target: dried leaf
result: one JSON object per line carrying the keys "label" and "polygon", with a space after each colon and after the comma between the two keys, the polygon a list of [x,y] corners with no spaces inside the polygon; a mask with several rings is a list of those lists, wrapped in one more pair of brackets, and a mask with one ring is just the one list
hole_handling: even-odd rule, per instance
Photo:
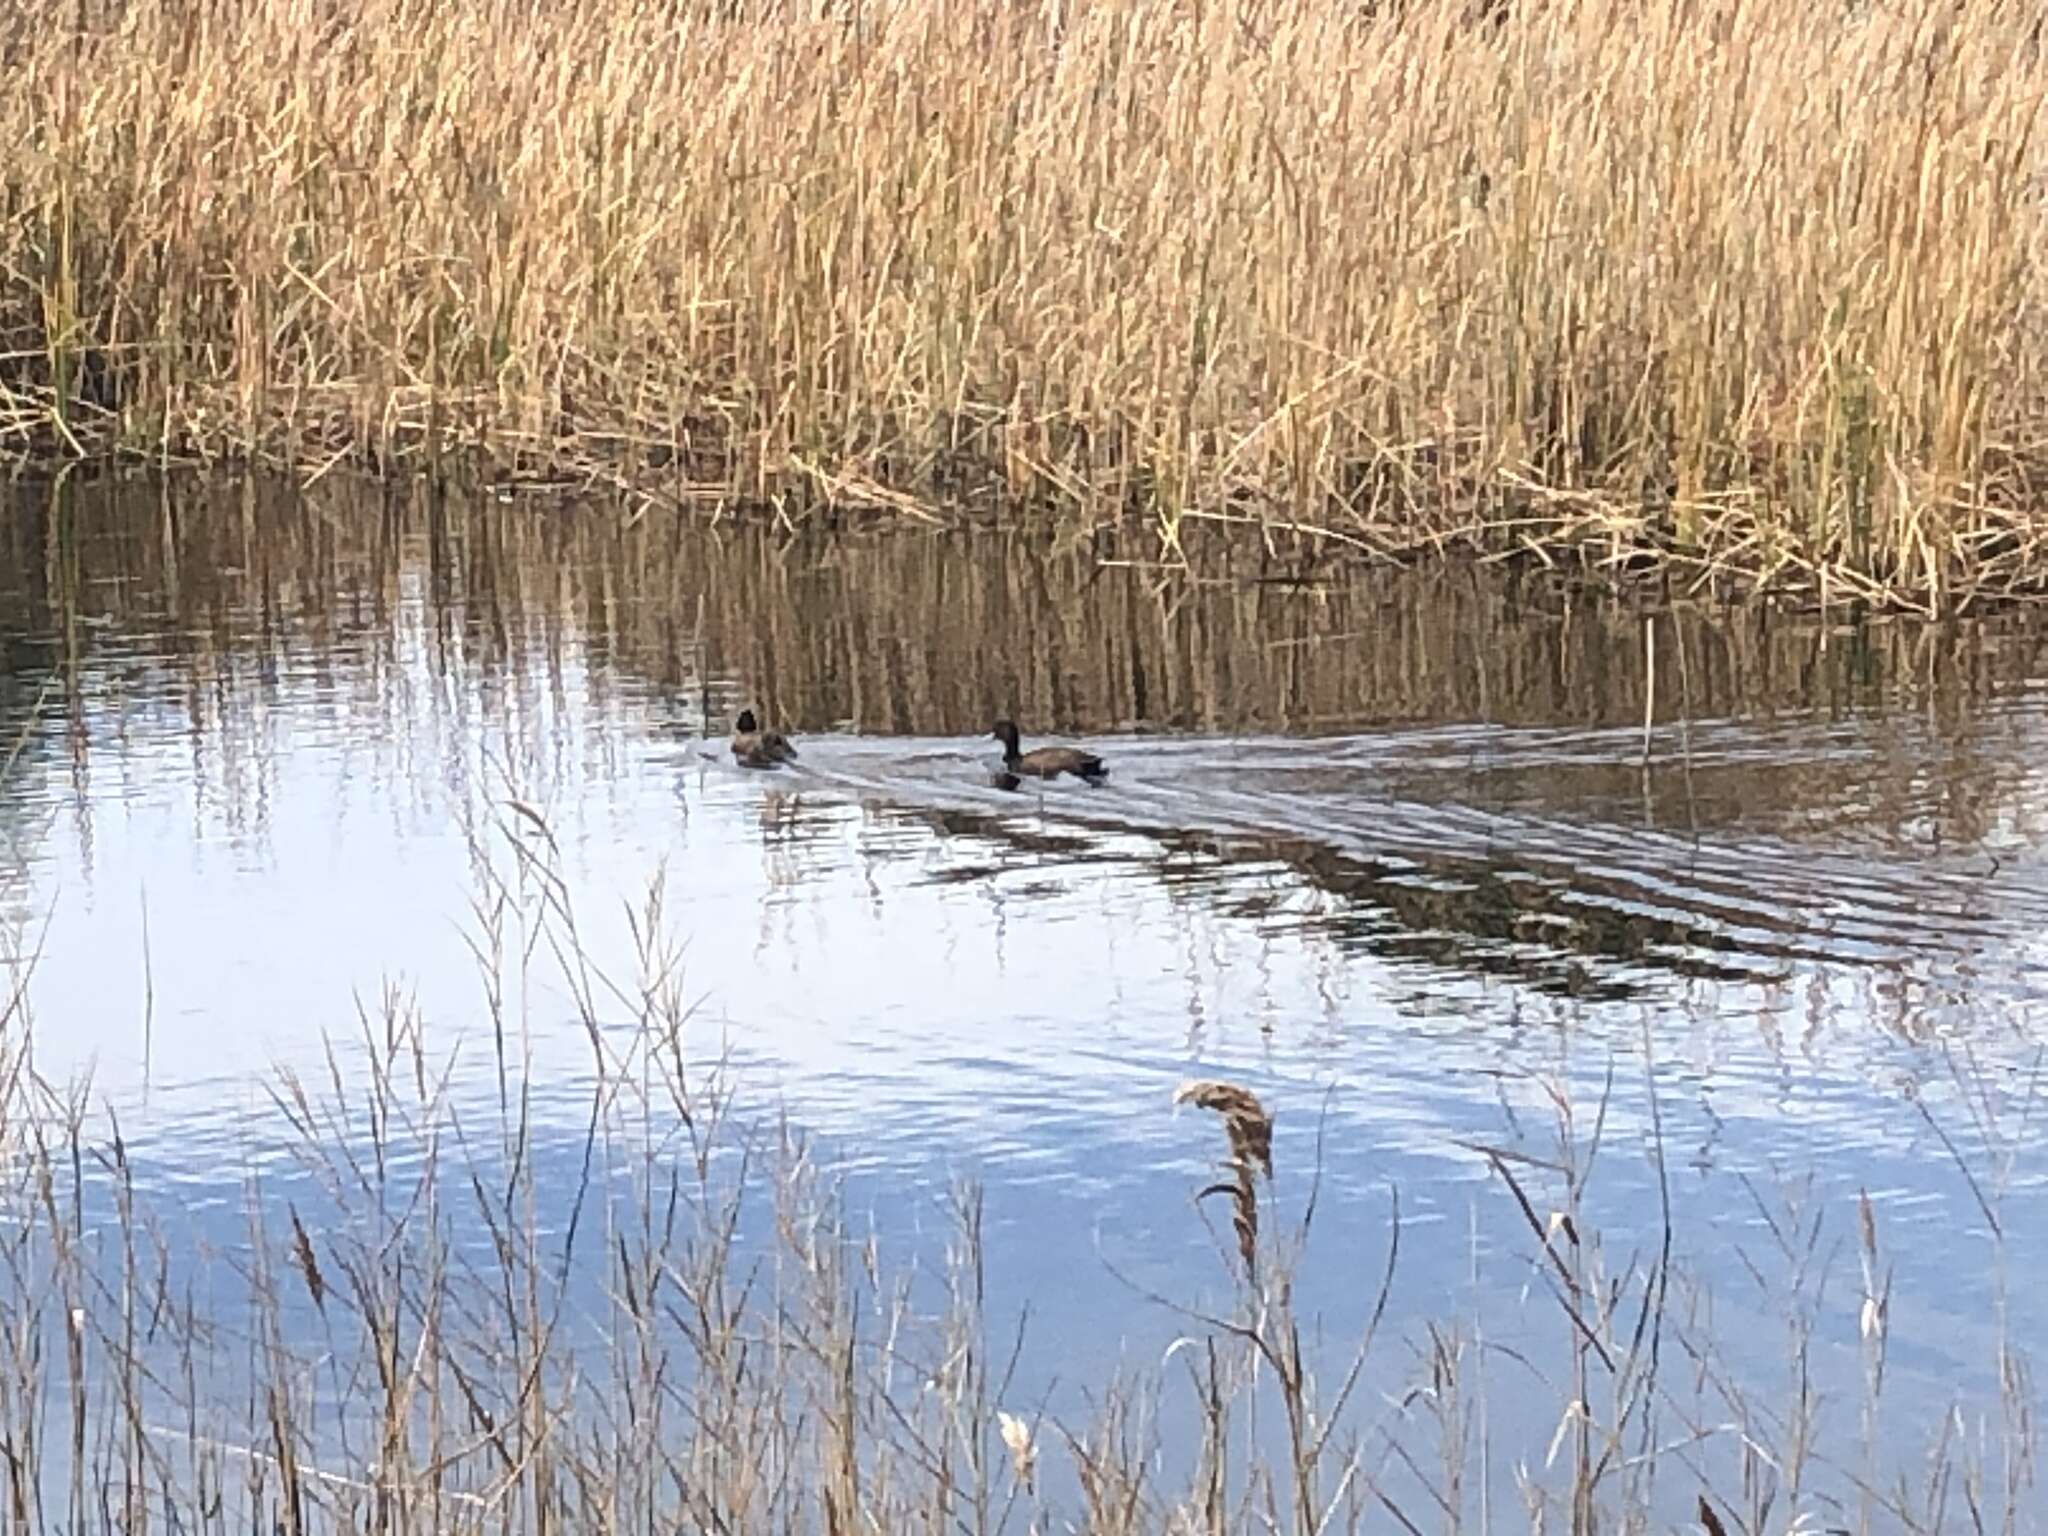
{"label": "dried leaf", "polygon": [[1573,1399],[1566,1404],[1546,1453],[1545,1467],[1553,1465],[1571,1427],[1586,1416],[1584,1408],[1580,1401]]}
{"label": "dried leaf", "polygon": [[294,1257],[300,1269],[311,1297],[320,1311],[324,1312],[325,1281],[319,1267],[315,1251],[293,1205],[287,1205],[292,1230]]}
{"label": "dried leaf", "polygon": [[1023,1420],[999,1409],[997,1417],[1000,1434],[1011,1455],[1013,1468],[1017,1480],[1028,1488],[1033,1487],[1036,1450],[1030,1425]]}

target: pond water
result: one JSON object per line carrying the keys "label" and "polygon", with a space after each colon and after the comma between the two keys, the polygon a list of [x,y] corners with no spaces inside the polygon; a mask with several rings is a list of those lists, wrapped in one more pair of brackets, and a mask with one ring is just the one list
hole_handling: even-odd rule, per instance
{"label": "pond water", "polygon": [[[1032,1318],[1014,1397],[1073,1413],[1119,1360],[1151,1370],[1194,1324],[1160,1298],[1224,1307],[1231,1273],[1196,1200],[1222,1153],[1216,1122],[1170,1098],[1191,1077],[1240,1082],[1276,1113],[1275,1199],[1291,1210],[1319,1190],[1301,1297],[1343,1339],[1373,1306],[1397,1197],[1403,1230],[1369,1414],[1415,1414],[1391,1380],[1428,1365],[1428,1322],[1453,1316],[1508,1342],[1561,1332],[1526,1218],[1481,1147],[1554,1160],[1561,1101],[1594,1168],[1580,1208],[1618,1269],[1659,1245],[1665,1207],[1727,1372],[1777,1412],[1811,1392],[1817,1420],[1923,1475],[1933,1443],[1998,1445],[2017,1366],[2048,1328],[2038,1288],[2006,1284],[2048,1259],[2032,1113],[2048,989],[2048,633],[2024,616],[1930,628],[1693,603],[1647,610],[1496,569],[1377,570],[1244,543],[1199,548],[1195,579],[1108,542],[899,528],[811,534],[518,502],[420,507],[365,492],[146,482],[14,492],[0,541],[0,909],[33,1073],[78,1092],[87,1145],[119,1150],[170,1252],[233,1254],[253,1196],[310,1207],[279,1087],[347,1079],[407,1020],[443,1113],[472,1129],[502,1114],[507,1053],[525,1061],[544,1226],[562,1226],[586,1159],[598,1062],[645,1074],[624,1038],[646,1002],[650,930],[667,936],[693,1053],[723,1062],[741,1110],[806,1132],[885,1248],[939,1243],[952,1181],[981,1183],[991,1313]],[[1562,1396],[1499,1359],[1488,1472],[1504,1509],[1546,1474]],[[1107,785],[998,786],[988,725],[999,715],[1107,758]],[[583,959],[508,934],[495,903],[541,846]],[[1889,1272],[1887,1383],[1869,1429],[1858,1193],[1868,1193]],[[736,767],[723,742],[746,705],[797,738],[799,760],[771,774]],[[1816,1471],[1806,1496],[1821,1519],[1856,1499]],[[1515,1162],[1545,1217],[1549,1171]]]}

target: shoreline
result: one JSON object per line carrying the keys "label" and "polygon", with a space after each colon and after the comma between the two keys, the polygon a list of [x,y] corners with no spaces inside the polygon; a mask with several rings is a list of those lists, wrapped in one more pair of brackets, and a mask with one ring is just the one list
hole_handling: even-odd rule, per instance
{"label": "shoreline", "polygon": [[[1733,607],[1764,605],[1804,614],[1941,623],[2028,611],[2048,600],[2048,512],[2040,552],[2009,544],[1997,562],[1940,591],[1899,585],[1868,568],[1781,548],[1768,563],[1673,543],[1637,519],[1634,528],[1587,511],[1488,519],[1474,514],[1423,527],[1324,524],[1248,511],[1185,511],[1173,526],[1148,510],[1096,515],[1051,503],[1006,504],[993,486],[953,504],[926,501],[861,477],[837,477],[811,466],[764,495],[742,495],[725,486],[677,477],[673,458],[626,472],[615,463],[475,450],[455,454],[401,453],[386,461],[349,453],[312,467],[242,454],[211,458],[113,447],[94,456],[17,458],[8,477],[18,486],[158,480],[197,481],[229,488],[242,481],[290,486],[307,495],[336,475],[381,495],[405,499],[467,498],[580,511],[602,506],[618,511],[631,527],[650,515],[781,528],[785,532],[827,536],[902,531],[1005,534],[1113,549],[1099,565],[1140,567],[1196,581],[1249,579],[1313,585],[1351,566],[1408,570],[1489,566],[1591,595],[1646,599],[1657,609],[1696,603]],[[1230,564],[1250,546],[1284,574],[1217,575],[1196,552],[1221,546]]]}

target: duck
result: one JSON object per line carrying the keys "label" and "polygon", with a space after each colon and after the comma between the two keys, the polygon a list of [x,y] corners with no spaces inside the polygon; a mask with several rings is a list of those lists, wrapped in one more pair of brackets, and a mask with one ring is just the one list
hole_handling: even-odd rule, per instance
{"label": "duck", "polygon": [[1069,746],[1051,746],[1037,748],[1028,753],[1020,752],[1018,727],[1011,720],[998,720],[990,735],[1004,744],[1004,768],[1008,774],[1053,779],[1064,773],[1076,776],[1093,786],[1098,786],[1107,778],[1107,768],[1100,757]]}
{"label": "duck", "polygon": [[735,732],[731,742],[731,752],[741,766],[757,768],[774,768],[798,755],[792,744],[779,732],[762,730],[752,709],[744,709],[735,721]]}

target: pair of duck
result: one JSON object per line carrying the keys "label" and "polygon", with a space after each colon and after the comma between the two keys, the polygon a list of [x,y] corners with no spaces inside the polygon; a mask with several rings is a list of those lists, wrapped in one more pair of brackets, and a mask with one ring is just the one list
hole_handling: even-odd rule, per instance
{"label": "pair of duck", "polygon": [[[1001,720],[995,723],[990,736],[1004,744],[1004,768],[1008,776],[1053,779],[1067,773],[1097,787],[1107,779],[1107,769],[1100,756],[1067,746],[1049,746],[1021,752],[1019,730],[1013,721]],[[742,767],[769,769],[795,759],[798,753],[782,733],[762,729],[751,708],[739,714],[731,744],[732,755]]]}

